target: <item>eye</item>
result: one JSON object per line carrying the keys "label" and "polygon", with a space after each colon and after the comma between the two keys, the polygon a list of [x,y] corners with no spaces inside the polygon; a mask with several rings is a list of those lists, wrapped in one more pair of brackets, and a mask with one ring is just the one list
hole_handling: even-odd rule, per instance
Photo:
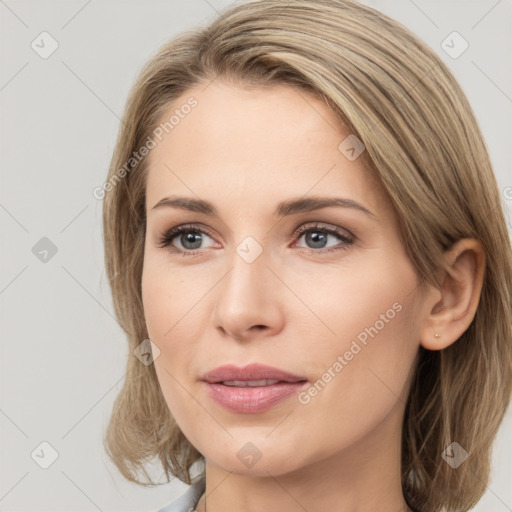
{"label": "eye", "polygon": [[[305,242],[311,246],[306,246],[296,245],[300,248],[316,254],[340,250],[346,250],[350,244],[354,243],[354,237],[344,230],[320,223],[315,223],[312,225],[304,225],[295,231],[293,237],[300,240],[303,236]],[[212,239],[214,235],[209,229],[192,224],[176,226],[165,232],[158,241],[157,247],[162,248],[168,247],[171,252],[181,253],[184,256],[192,256],[200,253],[205,247],[201,247],[205,237]],[[327,245],[329,237],[336,239],[342,244],[336,244],[332,247]],[[173,244],[177,238],[182,247],[177,247]]]}
{"label": "eye", "polygon": [[182,245],[182,247],[175,247],[168,249],[174,252],[180,252],[184,255],[192,255],[197,254],[196,249],[200,249],[201,244],[203,240],[202,236],[206,235],[209,239],[211,233],[205,228],[199,228],[194,225],[180,225],[169,230],[163,234],[158,243],[157,246],[161,248],[167,247],[172,244],[176,237]]}
{"label": "eye", "polygon": [[[294,236],[300,238],[304,237],[304,242],[310,246],[298,246],[306,249],[313,253],[320,253],[341,250],[346,250],[348,245],[353,244],[354,238],[346,231],[336,227],[331,227],[321,223],[316,223],[313,225],[306,225],[302,226],[295,232]],[[327,246],[329,237],[337,239],[343,244],[336,244],[333,246]]]}

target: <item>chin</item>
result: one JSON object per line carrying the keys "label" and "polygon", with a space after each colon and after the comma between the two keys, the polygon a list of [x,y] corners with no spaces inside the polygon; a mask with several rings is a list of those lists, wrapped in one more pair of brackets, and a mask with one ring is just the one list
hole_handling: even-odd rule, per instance
{"label": "chin", "polygon": [[285,446],[281,445],[281,450],[276,449],[279,443],[273,443],[267,439],[266,444],[262,438],[260,443],[258,438],[254,437],[254,442],[246,441],[239,442],[235,441],[232,444],[218,452],[209,450],[202,452],[208,462],[223,469],[224,471],[239,475],[268,477],[269,475],[276,476],[289,473],[298,469],[306,462],[296,456],[296,449],[289,449]]}

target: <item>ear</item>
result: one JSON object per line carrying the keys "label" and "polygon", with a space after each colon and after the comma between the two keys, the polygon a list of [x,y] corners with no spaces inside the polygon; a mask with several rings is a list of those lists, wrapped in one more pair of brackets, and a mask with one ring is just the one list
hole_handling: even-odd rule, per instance
{"label": "ear", "polygon": [[443,267],[440,271],[440,288],[434,288],[428,296],[428,316],[421,332],[421,345],[425,348],[431,350],[441,350],[455,342],[467,329],[474,318],[479,301],[483,282],[485,266],[485,252],[480,242],[474,239],[465,238],[458,241],[446,252]]}

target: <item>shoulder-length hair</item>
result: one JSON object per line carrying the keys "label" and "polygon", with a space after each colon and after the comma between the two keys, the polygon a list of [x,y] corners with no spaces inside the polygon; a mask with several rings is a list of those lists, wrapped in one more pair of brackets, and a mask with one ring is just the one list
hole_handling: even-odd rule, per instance
{"label": "shoulder-length hair", "polygon": [[[339,117],[344,126],[364,143],[363,163],[377,177],[390,198],[399,220],[400,238],[422,281],[436,285],[435,270],[441,267],[443,253],[462,237],[474,237],[482,243],[486,254],[484,282],[476,314],[470,326],[456,342],[443,350],[433,351],[421,347],[405,411],[402,432],[401,473],[403,494],[410,507],[418,511],[464,511],[473,507],[485,491],[490,474],[492,445],[510,400],[512,389],[512,251],[499,191],[484,138],[463,90],[439,56],[405,27],[374,9],[350,0],[255,0],[231,6],[209,25],[180,34],[160,49],[142,70],[130,94],[104,190],[103,221],[106,273],[112,290],[115,313],[128,339],[130,352],[124,386],[117,397],[104,439],[105,450],[125,478],[141,485],[154,485],[144,466],[157,456],[168,479],[171,474],[190,485],[192,464],[203,458],[181,431],[168,410],[153,365],[142,365],[132,352],[147,336],[141,296],[141,283],[145,230],[145,180],[148,159],[139,157],[138,150],[148,144],[170,103],[193,86],[220,80],[242,87],[267,87],[284,83],[322,99]],[[468,452],[468,458],[456,470],[442,460],[441,452],[454,440]],[[138,473],[143,472],[150,483],[139,480]]]}

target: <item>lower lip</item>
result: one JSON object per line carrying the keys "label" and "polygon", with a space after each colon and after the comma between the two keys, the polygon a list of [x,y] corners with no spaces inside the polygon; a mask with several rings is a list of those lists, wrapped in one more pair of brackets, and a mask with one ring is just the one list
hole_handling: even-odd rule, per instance
{"label": "lower lip", "polygon": [[240,413],[256,413],[263,412],[285,399],[298,393],[307,383],[307,381],[293,383],[287,382],[281,382],[273,385],[257,387],[241,387],[227,386],[220,383],[205,383],[210,396],[214,401],[228,410]]}

